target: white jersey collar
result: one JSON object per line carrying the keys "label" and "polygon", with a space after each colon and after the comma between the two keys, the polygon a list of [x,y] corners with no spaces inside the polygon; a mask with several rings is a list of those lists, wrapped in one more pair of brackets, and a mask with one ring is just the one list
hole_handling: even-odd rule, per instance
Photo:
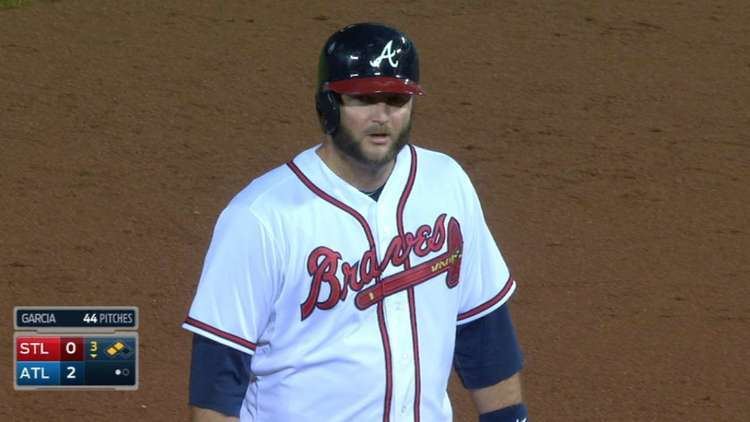
{"label": "white jersey collar", "polygon": [[[334,173],[315,151],[322,145],[319,144],[298,154],[292,161],[311,182],[328,194],[342,202],[358,210],[363,210],[373,206],[375,202],[364,193]],[[410,145],[406,145],[397,155],[394,168],[386,182],[378,202],[387,202],[398,201],[408,179],[412,159]]]}

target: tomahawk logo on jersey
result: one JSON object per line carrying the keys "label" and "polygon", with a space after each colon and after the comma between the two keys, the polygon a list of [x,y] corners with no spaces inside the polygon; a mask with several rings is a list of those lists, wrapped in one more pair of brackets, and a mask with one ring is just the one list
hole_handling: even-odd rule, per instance
{"label": "tomahawk logo on jersey", "polygon": [[[254,380],[247,390],[241,412],[242,421],[290,420],[448,421],[452,418],[447,386],[453,355],[456,326],[479,318],[503,305],[516,287],[485,221],[476,193],[464,171],[449,156],[409,145],[398,153],[395,166],[377,202],[332,173],[312,147],[286,164],[256,179],[232,200],[218,220],[198,288],[184,328],[251,355]],[[288,397],[306,397],[291,402]]]}
{"label": "tomahawk logo on jersey", "polygon": [[[331,309],[340,301],[347,299],[349,288],[356,293],[354,301],[358,309],[363,310],[387,297],[424,282],[444,272],[448,273],[445,283],[448,288],[457,286],[460,266],[462,239],[459,223],[452,217],[448,223],[448,228],[445,227],[445,214],[441,214],[436,220],[433,227],[422,225],[414,233],[408,232],[401,236],[394,237],[388,245],[384,258],[381,262],[377,262],[377,253],[373,248],[364,252],[361,259],[353,264],[346,262],[339,265],[342,254],[324,246],[316,248],[308,257],[308,271],[312,277],[310,294],[301,307],[301,316],[304,321],[315,308],[324,309]],[[412,268],[389,276],[381,280],[380,276],[389,264],[399,268],[407,263],[412,253],[419,257],[436,255],[430,259]],[[318,298],[323,283],[327,284],[328,296],[324,299]],[[439,255],[447,239],[448,249]],[[362,288],[377,280],[377,283],[363,290]],[[336,276],[340,266],[343,278]]]}

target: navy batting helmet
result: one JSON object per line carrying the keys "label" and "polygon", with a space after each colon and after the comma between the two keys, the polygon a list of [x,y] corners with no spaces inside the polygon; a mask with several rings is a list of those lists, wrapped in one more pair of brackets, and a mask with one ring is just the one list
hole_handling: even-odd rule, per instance
{"label": "navy batting helmet", "polygon": [[419,95],[424,93],[419,84],[419,62],[416,48],[405,34],[393,28],[378,23],[360,23],[348,26],[334,33],[326,42],[320,54],[318,72],[318,85],[316,95],[316,108],[324,131],[328,134],[335,133],[339,125],[339,94],[352,94],[397,93]]}

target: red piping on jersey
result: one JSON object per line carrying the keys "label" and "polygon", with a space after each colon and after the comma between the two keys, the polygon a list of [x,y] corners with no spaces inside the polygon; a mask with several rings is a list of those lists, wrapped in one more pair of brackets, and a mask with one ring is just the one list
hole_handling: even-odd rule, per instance
{"label": "red piping on jersey", "polygon": [[420,358],[418,332],[416,313],[415,293],[413,287],[410,287],[407,291],[410,313],[412,336],[414,362],[415,382],[415,390],[413,406],[414,418],[414,422],[420,422],[421,386],[421,375]]}
{"label": "red piping on jersey", "polygon": [[[416,308],[414,288],[410,286],[407,291],[408,296],[413,349],[415,377],[415,393],[413,406],[414,422],[420,422],[421,382],[420,361],[418,331],[416,315]],[[403,220],[403,214],[406,203],[413,187],[417,168],[417,156],[415,148],[411,145],[409,145],[412,160],[411,161],[410,171],[405,188],[399,200],[397,211],[397,228],[399,236],[406,241]],[[404,270],[410,269],[410,258],[407,256],[404,262]],[[450,248],[450,241],[447,246]]]}
{"label": "red piping on jersey", "polygon": [[205,323],[190,317],[187,317],[184,322],[187,324],[208,332],[222,338],[242,346],[251,350],[254,352],[256,349],[256,344],[242,338],[221,330]]}
{"label": "red piping on jersey", "polygon": [[390,422],[390,409],[391,407],[393,383],[392,378],[392,363],[390,343],[387,328],[385,324],[384,307],[383,302],[379,302],[377,309],[379,327],[384,348],[386,371],[386,388],[383,409],[383,422]]}
{"label": "red piping on jersey", "polygon": [[286,164],[295,174],[300,179],[302,183],[314,193],[326,201],[348,213],[358,221],[365,232],[371,249],[376,251],[376,247],[372,233],[369,225],[362,215],[352,208],[328,194],[317,186],[305,176],[303,172],[299,169],[293,161],[291,161]]}
{"label": "red piping on jersey", "polygon": [[[352,208],[328,194],[309,180],[294,162],[290,161],[287,165],[306,187],[319,197],[344,211],[356,219],[362,227],[367,237],[371,250],[376,252],[376,245],[369,225],[362,215]],[[385,357],[386,373],[386,388],[385,392],[383,422],[389,422],[392,391],[392,362],[389,338],[385,321],[383,306],[381,301],[378,306],[377,310],[380,333]],[[375,283],[379,283],[380,279],[378,276]]]}
{"label": "red piping on jersey", "polygon": [[490,308],[494,305],[501,301],[507,294],[515,284],[515,280],[511,277],[509,277],[505,285],[501,291],[491,299],[484,303],[466,312],[459,314],[457,319],[460,321],[469,318],[482,312]]}

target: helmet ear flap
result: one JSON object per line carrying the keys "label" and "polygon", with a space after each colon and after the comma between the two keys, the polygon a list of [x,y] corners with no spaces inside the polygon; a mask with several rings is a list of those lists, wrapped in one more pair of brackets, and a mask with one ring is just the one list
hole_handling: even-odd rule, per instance
{"label": "helmet ear flap", "polygon": [[316,95],[316,108],[321,126],[325,133],[332,136],[337,130],[340,122],[339,109],[339,99],[337,94],[331,91],[326,91],[320,90]]}

